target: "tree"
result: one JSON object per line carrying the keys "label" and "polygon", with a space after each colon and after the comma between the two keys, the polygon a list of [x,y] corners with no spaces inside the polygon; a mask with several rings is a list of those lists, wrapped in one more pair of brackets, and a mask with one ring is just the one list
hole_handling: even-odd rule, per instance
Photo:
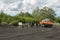
{"label": "tree", "polygon": [[[25,12],[24,14],[24,12],[20,12],[17,16],[18,20],[21,22],[25,23],[26,22],[33,22],[38,20],[34,18],[29,12]],[[16,18],[16,17],[15,16],[15,18]]]}
{"label": "tree", "polygon": [[52,8],[44,7],[44,8],[40,10],[42,11],[40,11],[42,16],[44,17],[42,18],[48,18],[52,20],[55,20],[55,15],[56,15],[54,10]]}
{"label": "tree", "polygon": [[12,18],[12,16],[8,15],[2,11],[1,10],[0,17],[0,23],[3,24],[9,24],[11,22]]}
{"label": "tree", "polygon": [[28,17],[32,17],[32,16],[29,12],[26,12],[25,11],[24,16]]}
{"label": "tree", "polygon": [[56,17],[56,22],[60,23],[60,17]]}
{"label": "tree", "polygon": [[25,17],[23,16],[28,17],[32,17],[32,15],[28,12],[20,12],[20,13],[16,15],[18,16],[22,16]]}
{"label": "tree", "polygon": [[5,21],[6,17],[6,14],[2,11],[1,10],[0,17],[0,23],[4,21]]}
{"label": "tree", "polygon": [[40,10],[37,6],[37,8],[33,10],[32,15],[36,18],[40,20],[47,18],[53,20],[55,19],[55,15],[56,15],[54,10],[52,8],[44,7],[41,9]]}
{"label": "tree", "polygon": [[38,18],[40,17],[40,11],[39,7],[38,7],[34,9],[32,13],[32,16]]}

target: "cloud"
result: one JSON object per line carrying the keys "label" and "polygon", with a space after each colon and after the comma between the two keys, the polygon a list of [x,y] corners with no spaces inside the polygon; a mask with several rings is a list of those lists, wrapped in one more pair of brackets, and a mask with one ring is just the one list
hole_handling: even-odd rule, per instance
{"label": "cloud", "polygon": [[60,0],[0,0],[0,10],[3,10],[4,12],[9,14],[12,15],[14,14],[15,16],[18,12],[22,11],[26,12],[27,11],[32,12],[32,10],[36,8],[38,6],[40,8],[41,8],[45,6],[53,8],[56,12],[57,14],[60,13],[59,10],[60,12]]}
{"label": "cloud", "polygon": [[1,1],[0,2],[0,10],[4,8],[5,4]]}
{"label": "cloud", "polygon": [[15,2],[13,3],[12,3],[6,6],[5,10],[10,9],[18,8],[17,7],[17,6],[19,2]]}

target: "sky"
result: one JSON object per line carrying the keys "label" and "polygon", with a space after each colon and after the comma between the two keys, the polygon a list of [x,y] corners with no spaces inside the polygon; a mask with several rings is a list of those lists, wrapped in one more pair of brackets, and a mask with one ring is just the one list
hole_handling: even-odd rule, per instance
{"label": "sky", "polygon": [[38,5],[39,8],[43,8],[45,6],[49,7],[53,9],[57,15],[58,16],[60,16],[59,12],[60,14],[60,0],[0,0],[0,12],[2,10],[6,13],[10,15],[15,15],[21,11],[25,12],[29,11],[27,12],[32,12],[32,10],[36,8]]}

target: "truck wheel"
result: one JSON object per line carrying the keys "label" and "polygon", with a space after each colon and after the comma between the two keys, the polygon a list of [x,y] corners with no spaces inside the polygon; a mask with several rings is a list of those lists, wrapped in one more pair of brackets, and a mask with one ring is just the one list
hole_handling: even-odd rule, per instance
{"label": "truck wheel", "polygon": [[52,27],[54,25],[50,24],[49,27]]}

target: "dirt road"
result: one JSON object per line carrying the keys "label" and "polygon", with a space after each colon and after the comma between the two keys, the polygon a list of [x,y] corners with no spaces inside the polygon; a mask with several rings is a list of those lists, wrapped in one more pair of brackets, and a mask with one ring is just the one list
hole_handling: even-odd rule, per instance
{"label": "dirt road", "polygon": [[35,28],[37,27],[29,28],[22,28],[10,27],[11,28],[7,27],[8,28],[4,27],[6,28],[2,27],[4,28],[0,27],[0,40],[60,40],[60,27],[47,28],[40,28],[42,27]]}

